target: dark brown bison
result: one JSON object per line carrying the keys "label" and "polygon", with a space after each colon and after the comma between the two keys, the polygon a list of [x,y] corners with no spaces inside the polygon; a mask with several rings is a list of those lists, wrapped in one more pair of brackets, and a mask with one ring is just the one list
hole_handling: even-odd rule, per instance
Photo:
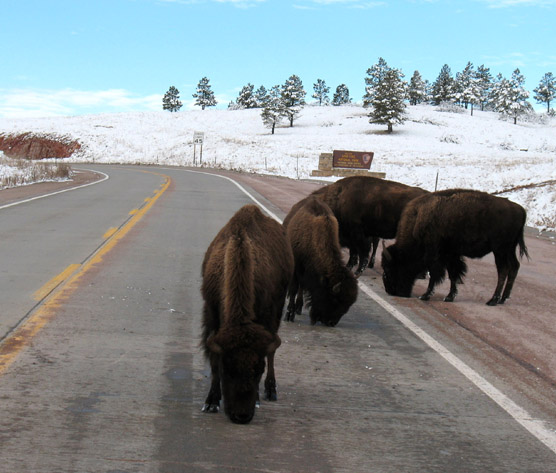
{"label": "dark brown bison", "polygon": [[[367,266],[373,267],[377,248],[378,238],[390,239],[395,237],[399,219],[406,204],[413,199],[429,192],[417,187],[411,187],[397,182],[366,176],[355,176],[345,178],[311,193],[325,202],[333,212],[338,221],[340,244],[350,249],[350,259],[347,267],[353,267],[358,259],[359,265],[355,273],[358,277]],[[374,249],[369,260],[371,245]]]}
{"label": "dark brown bison", "polygon": [[[291,245],[295,263],[294,275],[288,292],[289,302],[285,320],[294,321],[296,311],[300,312],[302,304],[302,291],[304,290],[309,294],[310,314],[311,323],[320,322],[328,326],[335,326],[357,298],[357,282],[352,273],[343,265],[338,235],[338,223],[329,207],[315,196],[309,196],[296,204],[284,220],[284,226]],[[299,293],[298,301],[296,305],[296,297]]]}
{"label": "dark brown bison", "polygon": [[256,205],[246,205],[240,209],[220,231],[207,249],[202,266],[202,293],[204,300],[202,344],[211,366],[211,386],[203,408],[204,412],[218,412],[221,398],[223,393],[225,412],[234,423],[249,423],[253,417],[258,397],[259,384],[265,368],[265,356],[268,362],[265,384],[265,400],[276,400],[276,384],[274,370],[274,355],[281,342],[277,333],[279,327],[287,290],[293,271],[293,256],[283,228],[279,223],[263,215]]}
{"label": "dark brown bison", "polygon": [[406,206],[400,221],[395,243],[384,250],[382,256],[383,278],[385,290],[392,295],[410,297],[413,285],[418,274],[428,270],[431,276],[427,290],[420,298],[427,301],[433,293],[434,287],[444,279],[446,269],[451,283],[449,293],[444,300],[451,303],[457,295],[457,284],[462,282],[467,269],[463,257],[480,258],[493,251],[498,274],[498,282],[492,298],[488,301],[488,305],[502,304],[509,298],[520,264],[516,256],[516,249],[519,245],[520,256],[528,255],[523,235],[526,213],[521,206],[508,200],[482,192],[470,190],[454,189],[424,195],[415,199]]}

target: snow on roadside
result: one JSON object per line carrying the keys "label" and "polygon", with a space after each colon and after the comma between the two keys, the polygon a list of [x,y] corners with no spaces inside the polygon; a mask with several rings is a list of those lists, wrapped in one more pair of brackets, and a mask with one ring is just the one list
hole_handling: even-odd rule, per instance
{"label": "snow on roadside", "polygon": [[[259,110],[199,110],[174,113],[166,112],[144,112],[35,119],[0,119],[0,133],[34,132],[67,135],[81,143],[83,148],[68,161],[77,162],[157,164],[193,166],[193,131],[204,131],[203,165],[245,171],[280,175],[296,179],[310,179],[312,170],[317,169],[319,154],[337,149],[373,151],[375,155],[371,170],[386,172],[386,178],[433,190],[438,179],[438,188],[463,187],[498,193],[519,186],[556,181],[556,119],[545,119],[546,123],[500,121],[497,113],[476,111],[472,117],[468,111],[449,113],[432,106],[409,106],[406,124],[394,128],[394,133],[386,134],[384,126],[369,124],[366,110],[358,105],[338,107],[306,106],[291,128],[285,122],[272,134],[263,126]],[[556,185],[552,184],[501,194],[525,206],[528,211],[528,224],[545,229],[556,230]],[[197,145],[195,156],[198,163],[200,150]]]}

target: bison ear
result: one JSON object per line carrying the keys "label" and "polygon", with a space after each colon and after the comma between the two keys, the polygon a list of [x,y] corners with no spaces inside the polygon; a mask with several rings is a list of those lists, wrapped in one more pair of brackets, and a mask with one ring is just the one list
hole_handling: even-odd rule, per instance
{"label": "bison ear", "polygon": [[213,334],[207,339],[206,344],[209,350],[213,353],[218,354],[222,354],[223,351],[222,348],[218,342],[217,338],[217,334]]}

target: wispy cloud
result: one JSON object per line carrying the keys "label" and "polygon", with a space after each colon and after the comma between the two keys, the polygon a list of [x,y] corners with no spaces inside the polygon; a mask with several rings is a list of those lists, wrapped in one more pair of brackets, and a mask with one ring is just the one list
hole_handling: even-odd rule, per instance
{"label": "wispy cloud", "polygon": [[477,0],[486,4],[491,8],[504,8],[520,6],[529,7],[545,7],[556,6],[556,0]]}
{"label": "wispy cloud", "polygon": [[153,110],[162,110],[162,95],[156,94],[145,96],[137,96],[123,89],[112,89],[100,91],[83,91],[71,89],[56,90],[0,89],[0,117],[34,117],[63,116],[96,113],[100,110],[118,112]]}
{"label": "wispy cloud", "polygon": [[343,5],[354,8],[374,8],[380,6],[386,5],[386,1],[379,1],[357,0],[310,0],[310,3],[318,5]]}
{"label": "wispy cloud", "polygon": [[268,0],[157,0],[164,3],[173,3],[189,5],[193,4],[208,3],[214,3],[229,4],[238,8],[248,8],[256,6],[267,1]]}

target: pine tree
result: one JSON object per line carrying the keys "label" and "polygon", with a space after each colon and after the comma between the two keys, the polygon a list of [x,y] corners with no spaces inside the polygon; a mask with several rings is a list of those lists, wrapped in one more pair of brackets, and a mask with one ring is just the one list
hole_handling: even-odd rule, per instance
{"label": "pine tree", "polygon": [[261,85],[257,90],[255,93],[255,99],[257,104],[257,108],[261,108],[264,107],[266,101],[268,96],[268,92],[265,87]]}
{"label": "pine tree", "polygon": [[544,75],[539,84],[538,87],[533,90],[535,94],[534,99],[539,103],[547,103],[547,113],[550,114],[550,105],[551,101],[555,99],[556,93],[556,79],[550,71]]}
{"label": "pine tree", "polygon": [[209,83],[209,78],[203,77],[199,82],[197,86],[197,92],[191,95],[196,99],[195,105],[200,105],[203,111],[207,106],[215,106],[217,103],[213,92]]}
{"label": "pine tree", "polygon": [[428,94],[427,93],[427,82],[423,80],[420,73],[416,70],[410,80],[408,92],[410,105],[416,105],[427,101]]}
{"label": "pine tree", "polygon": [[406,106],[405,101],[407,97],[407,84],[403,79],[403,74],[398,69],[390,69],[385,74],[373,91],[373,98],[371,103],[372,109],[369,115],[370,119],[370,123],[385,124],[389,133],[393,132],[393,125],[404,123]]}
{"label": "pine tree", "polygon": [[531,107],[527,100],[529,93],[523,88],[524,78],[519,69],[516,69],[512,74],[512,78],[509,80],[503,77],[499,74],[493,88],[492,93],[495,110],[504,115],[511,116],[514,120],[515,125],[519,116],[530,111]]}
{"label": "pine tree", "polygon": [[471,115],[473,115],[473,108],[474,104],[480,103],[481,97],[481,88],[480,90],[479,80],[471,62],[468,62],[464,70],[456,75],[455,87],[456,93],[454,98],[464,105],[466,109],[471,105]]}
{"label": "pine tree", "polygon": [[363,98],[363,106],[368,107],[372,104],[376,90],[388,71],[391,70],[386,61],[381,57],[380,57],[377,63],[367,70],[367,76],[365,79],[366,88],[366,92]]}
{"label": "pine tree", "polygon": [[338,106],[341,105],[351,103],[351,99],[349,95],[349,91],[348,87],[344,84],[340,84],[337,88],[333,96],[332,105]]}
{"label": "pine tree", "polygon": [[479,93],[479,102],[481,107],[481,111],[484,111],[485,107],[489,102],[492,86],[492,81],[493,79],[490,73],[490,69],[482,65],[477,68],[476,76],[478,81]]}
{"label": "pine tree", "polygon": [[257,102],[256,98],[254,94],[254,85],[249,83],[242,88],[236,101],[239,108],[249,109],[257,107]]}
{"label": "pine tree", "polygon": [[171,112],[177,112],[182,107],[182,103],[179,99],[179,92],[177,88],[172,85],[163,97],[163,110],[168,110]]}
{"label": "pine tree", "polygon": [[290,123],[290,127],[293,127],[294,118],[296,118],[305,102],[304,98],[306,94],[301,79],[295,75],[290,76],[282,87],[281,92],[281,96],[286,115],[288,118]]}
{"label": "pine tree", "polygon": [[450,68],[446,63],[442,68],[436,80],[433,84],[432,89],[432,99],[434,104],[438,105],[443,102],[449,102],[453,101],[455,92],[454,87],[455,87],[454,80],[452,76]]}
{"label": "pine tree", "polygon": [[272,134],[274,134],[275,128],[276,126],[286,114],[286,111],[283,104],[281,86],[276,85],[267,93],[261,116],[263,123],[266,127],[271,128]]}
{"label": "pine tree", "polygon": [[314,94],[311,96],[317,100],[318,100],[320,107],[324,103],[326,106],[329,102],[328,94],[331,89],[326,85],[325,81],[321,79],[317,79],[317,83],[313,84]]}

